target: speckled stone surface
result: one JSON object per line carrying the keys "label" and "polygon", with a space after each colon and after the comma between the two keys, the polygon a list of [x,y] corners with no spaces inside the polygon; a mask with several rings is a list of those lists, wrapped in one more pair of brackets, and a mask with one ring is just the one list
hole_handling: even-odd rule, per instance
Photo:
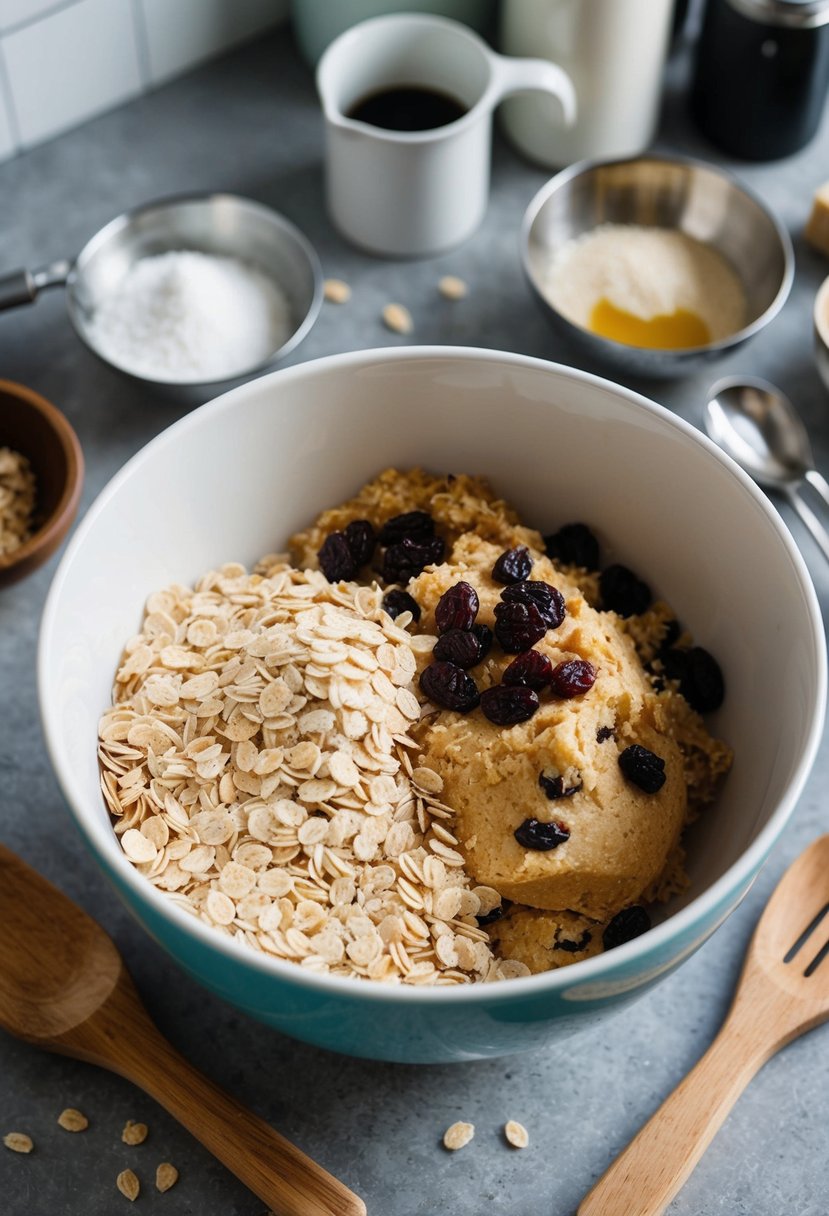
{"label": "speckled stone surface", "polygon": [[[0,593],[0,837],[83,905],[114,936],[159,1026],[189,1058],[365,1197],[371,1216],[480,1216],[571,1216],[593,1181],[703,1051],[723,1016],[741,956],[763,903],[786,864],[829,823],[825,793],[829,767],[826,744],[780,848],[739,910],[680,971],[608,1023],[541,1055],[451,1067],[404,1067],[344,1059],[287,1040],[236,1013],[183,977],[115,902],[70,822],[44,752],[37,711],[34,662],[38,620],[56,559],[27,581]],[[569,361],[530,299],[517,260],[517,232],[525,205],[547,176],[496,141],[491,204],[485,225],[464,247],[434,260],[399,264],[366,258],[343,244],[325,218],[321,174],[322,128],[310,74],[282,32],[0,167],[0,266],[33,265],[77,251],[96,228],[126,207],[175,190],[231,189],[272,203],[301,226],[317,246],[327,274],[347,279],[355,291],[347,307],[327,306],[293,362],[349,349],[407,341],[483,345]],[[0,1034],[0,1132],[28,1131],[37,1147],[28,1158],[0,1149],[1,1216],[109,1216],[128,1207],[114,1187],[117,1173],[130,1165],[144,1185],[135,1210],[153,1216],[260,1216],[264,1207],[151,1101],[125,1082],[91,1067],[39,1053]],[[823,1216],[829,1209],[826,1063],[829,1030],[817,1030],[771,1062],[746,1093],[671,1210],[677,1216]],[[84,508],[125,460],[182,412],[180,407],[146,398],[96,362],[73,337],[59,291],[0,321],[0,374],[30,385],[60,405],[78,430],[88,461]],[[735,167],[777,210],[795,237],[796,287],[782,314],[760,340],[710,371],[679,383],[633,384],[696,424],[713,375],[746,370],[778,381],[798,403],[813,436],[818,463],[829,474],[829,399],[811,362],[811,300],[828,267],[799,237],[814,187],[829,175],[829,127],[808,150],[780,164]],[[660,144],[718,160],[688,126],[681,100],[682,61],[672,66]],[[384,331],[378,313],[389,300],[407,304],[416,324],[411,340]],[[441,1132],[458,1118],[476,1123],[474,1143],[455,1155],[440,1148]],[[829,577],[816,547],[793,523],[827,612]],[[435,284],[442,273],[457,273],[471,285],[468,299],[455,304],[438,299]],[[531,1146],[519,1153],[505,1145],[500,1129],[510,1117],[527,1125]],[[71,1136],[56,1125],[57,1115],[70,1104],[90,1117],[89,1131]],[[152,1186],[156,1164],[165,1159],[180,1168],[180,1183],[162,1196]],[[145,1144],[130,1149],[119,1140],[126,1119],[146,1121],[151,1131]]]}

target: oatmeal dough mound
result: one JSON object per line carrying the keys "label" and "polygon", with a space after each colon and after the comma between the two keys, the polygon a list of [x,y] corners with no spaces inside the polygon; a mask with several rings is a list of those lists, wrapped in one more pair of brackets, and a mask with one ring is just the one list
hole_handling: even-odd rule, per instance
{"label": "oatmeal dough mound", "polygon": [[[575,583],[537,553],[531,577],[556,585],[564,597],[567,611],[562,625],[549,631],[535,647],[555,664],[575,657],[589,660],[597,671],[596,683],[588,693],[565,701],[543,696],[540,709],[528,721],[505,729],[488,721],[479,708],[464,716],[444,709],[423,723],[421,742],[427,763],[444,779],[444,799],[456,812],[457,833],[472,877],[511,900],[542,909],[569,909],[600,921],[636,899],[656,880],[676,843],[688,811],[682,752],[667,730],[667,716],[638,659],[632,639],[619,628],[614,614],[598,612],[589,606]],[[434,608],[442,593],[461,579],[476,587],[480,601],[478,620],[491,626],[502,588],[489,575],[501,547],[467,533],[456,543],[447,563],[419,575],[409,589],[423,609],[422,628],[434,632]],[[636,742],[665,760],[666,782],[657,794],[646,794],[623,775],[618,762],[619,753]],[[565,843],[547,852],[526,849],[515,840],[514,831],[527,818],[565,824],[571,835]],[[502,672],[514,656],[504,655],[496,644],[477,673],[481,688],[500,682]],[[538,779],[560,779],[573,794],[550,801]]]}

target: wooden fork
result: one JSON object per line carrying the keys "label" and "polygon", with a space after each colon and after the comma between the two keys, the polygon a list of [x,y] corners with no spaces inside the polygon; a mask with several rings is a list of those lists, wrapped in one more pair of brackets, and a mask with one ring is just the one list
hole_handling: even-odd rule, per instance
{"label": "wooden fork", "polygon": [[702,1058],[592,1188],[578,1209],[578,1216],[659,1216],[678,1193],[746,1085],[764,1063],[782,1047],[829,1018],[829,850],[829,834],[813,842],[788,869],[770,898],[753,935],[730,1011],[720,1031]]}

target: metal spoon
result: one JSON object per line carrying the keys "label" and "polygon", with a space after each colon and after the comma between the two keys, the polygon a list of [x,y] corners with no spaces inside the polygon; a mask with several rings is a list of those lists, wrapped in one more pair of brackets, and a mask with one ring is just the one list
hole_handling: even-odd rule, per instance
{"label": "metal spoon", "polygon": [[710,437],[764,488],[775,490],[785,495],[829,561],[829,533],[799,493],[799,487],[806,481],[829,504],[829,483],[816,469],[810,441],[805,427],[790,400],[770,382],[754,378],[720,380],[712,387],[705,411],[705,426]]}

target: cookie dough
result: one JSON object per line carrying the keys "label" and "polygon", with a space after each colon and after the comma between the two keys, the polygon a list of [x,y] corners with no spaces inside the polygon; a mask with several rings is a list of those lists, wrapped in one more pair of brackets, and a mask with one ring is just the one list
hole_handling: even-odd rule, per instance
{"label": "cookie dough", "polygon": [[[550,583],[562,591],[567,611],[561,626],[550,630],[534,648],[549,657],[553,665],[574,658],[587,659],[597,671],[596,682],[587,694],[566,700],[543,697],[538,711],[526,722],[506,728],[490,723],[479,709],[465,716],[444,709],[425,722],[420,739],[426,761],[444,780],[444,800],[456,813],[456,830],[472,877],[509,899],[541,909],[570,909],[595,919],[607,917],[634,900],[657,878],[678,838],[687,814],[687,794],[681,750],[668,732],[666,716],[638,658],[633,642],[618,626],[615,615],[591,609],[578,587],[536,549],[532,578]],[[416,578],[408,588],[423,610],[421,627],[435,633],[434,609],[442,593],[462,579],[475,587],[481,604],[477,620],[491,626],[502,588],[489,575],[502,548],[473,534],[465,534],[454,546],[448,561]],[[623,775],[618,762],[619,752],[637,742],[665,760],[666,782],[657,794],[646,794]],[[521,847],[513,833],[527,818],[565,824],[571,837],[546,853]],[[514,658],[495,647],[476,673],[481,689],[500,682],[503,670]],[[563,788],[577,790],[571,795],[549,800],[539,778],[561,778]]]}
{"label": "cookie dough", "polygon": [[[566,616],[534,647],[556,663],[575,658],[589,660],[598,675],[589,692],[564,701],[544,693],[539,710],[527,721],[510,727],[494,725],[478,707],[466,715],[425,703],[423,717],[413,732],[421,750],[417,761],[440,774],[443,802],[454,814],[453,830],[471,878],[513,902],[489,931],[498,953],[536,971],[571,963],[601,951],[603,929],[616,913],[632,904],[667,899],[686,886],[680,837],[684,826],[711,800],[731,762],[731,750],[712,735],[672,682],[658,679],[658,649],[675,614],[660,601],[639,616],[624,619],[600,608],[597,572],[556,565],[545,556],[542,534],[525,526],[513,508],[497,497],[482,478],[387,470],[362,488],[354,498],[322,514],[311,528],[291,539],[291,558],[297,566],[317,567],[317,553],[326,537],[356,519],[367,519],[377,528],[394,515],[416,510],[429,512],[447,548],[444,563],[428,567],[405,587],[421,607],[415,650],[421,670],[429,663],[436,633],[435,608],[441,595],[461,580],[474,585],[481,602],[476,622],[491,626],[503,587],[491,579],[492,566],[505,549],[526,544],[534,561],[530,578],[553,584],[565,598]],[[664,760],[666,780],[658,793],[646,793],[623,774],[618,756],[632,743],[646,748]],[[549,851],[530,850],[516,840],[514,831],[527,819],[564,825],[570,837]],[[496,644],[470,673],[481,692],[498,683],[512,658]]]}

